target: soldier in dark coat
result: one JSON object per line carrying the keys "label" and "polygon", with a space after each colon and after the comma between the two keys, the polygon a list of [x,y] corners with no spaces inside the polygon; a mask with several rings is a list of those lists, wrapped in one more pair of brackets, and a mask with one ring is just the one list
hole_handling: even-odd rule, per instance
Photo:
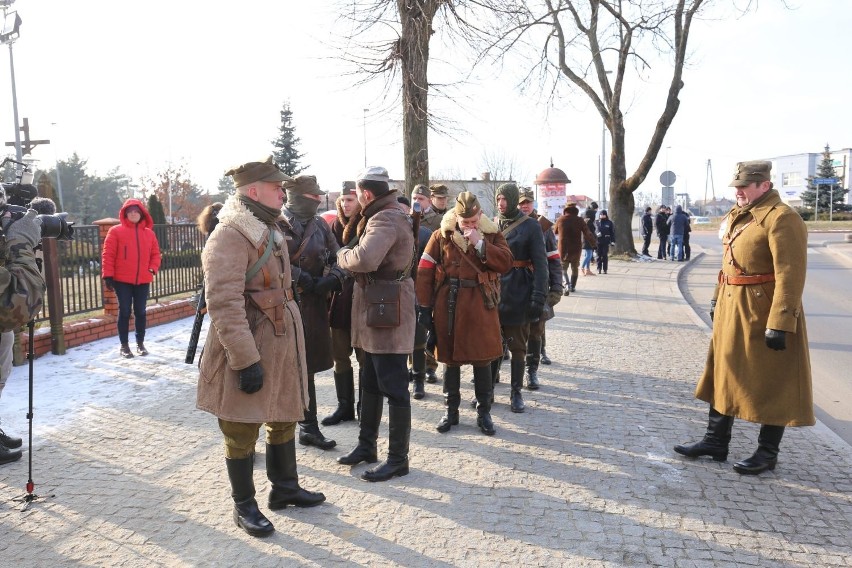
{"label": "soldier in dark coat", "polygon": [[[354,350],[359,364],[359,373],[357,406],[360,410],[360,376],[363,357],[362,350],[352,348],[351,337],[351,317],[354,280],[348,276],[342,283],[342,289],[333,293],[329,309],[329,319],[332,341],[332,357],[334,365],[334,379],[338,405],[334,412],[322,420],[323,426],[335,425],[341,422],[354,420],[356,416],[356,393],[351,355]],[[344,181],[341,194],[336,203],[337,215],[331,226],[331,231],[339,247],[343,247],[354,238],[357,226],[361,218],[361,207],[357,200],[354,181]]]}
{"label": "soldier in dark coat", "polygon": [[[539,223],[518,210],[519,190],[515,183],[505,183],[497,188],[496,197],[499,214],[497,220],[501,231],[509,246],[514,258],[512,268],[501,278],[500,320],[503,338],[511,354],[511,392],[510,399],[512,412],[524,412],[525,408],[521,391],[523,381],[530,324],[540,320],[547,296],[549,272],[544,240]],[[492,378],[496,380],[502,360],[502,356],[492,363]]]}
{"label": "soldier in dark coat", "polygon": [[649,248],[653,234],[653,221],[652,208],[647,206],[641,220],[641,234],[643,241],[642,255],[650,257]]}
{"label": "soldier in dark coat", "polygon": [[373,463],[377,461],[377,441],[383,408],[383,398],[388,397],[389,413],[389,440],[387,461],[361,475],[365,481],[383,481],[409,473],[409,443],[411,427],[411,412],[407,360],[414,343],[415,314],[414,287],[410,274],[416,251],[411,223],[404,206],[397,202],[397,192],[389,190],[389,177],[386,168],[372,167],[364,171],[356,181],[356,189],[363,216],[356,229],[355,239],[338,252],[338,265],[356,277],[352,314],[352,343],[364,351],[364,371],[362,377],[362,405],[358,445],[349,453],[337,459],[340,464],[355,465],[361,462]]}
{"label": "soldier in dark coat", "polygon": [[445,214],[440,230],[433,233],[419,263],[417,283],[418,320],[436,333],[436,358],[447,365],[444,380],[446,412],[437,426],[438,431],[444,433],[459,423],[460,385],[460,365],[471,364],[473,368],[478,427],[488,436],[495,433],[490,411],[493,389],[490,362],[503,355],[498,310],[500,277],[511,267],[512,255],[496,224],[483,216],[479,202],[474,194],[465,191],[458,196],[454,209]]}
{"label": "soldier in dark coat", "polygon": [[737,473],[755,475],[776,467],[780,443],[786,427],[810,426],[815,424],[808,340],[802,302],[807,265],[807,229],[800,215],[783,202],[771,182],[771,161],[751,161],[738,163],[732,186],[736,188],[736,206],[728,213],[723,224],[723,261],[710,313],[713,320],[713,334],[704,371],[695,392],[696,398],[709,403],[709,419],[705,437],[696,443],[675,446],[675,452],[690,457],[709,456],[718,461],[726,461],[734,417],[761,424],[757,449],[752,456],[736,463],[733,467]]}
{"label": "soldier in dark coat", "polygon": [[596,222],[597,254],[597,274],[607,274],[608,268],[608,264],[609,248],[615,244],[615,230],[614,225],[608,217],[608,212],[602,209],[599,213],[599,218]]}
{"label": "soldier in dark coat", "polygon": [[[520,193],[519,208],[522,212],[538,222],[541,228],[545,243],[545,252],[547,256],[548,270],[548,286],[547,303],[552,309],[561,299],[563,292],[562,268],[555,235],[552,229],[553,223],[545,217],[537,214],[535,207],[535,196],[533,190],[524,188]],[[527,389],[532,390],[538,390],[540,385],[538,379],[537,372],[544,353],[545,343],[545,327],[548,317],[541,317],[539,321],[530,324],[530,333],[527,345],[526,364]],[[551,308],[548,312],[552,318],[553,313]]]}
{"label": "soldier in dark coat", "polygon": [[[318,426],[315,373],[332,368],[331,336],[328,312],[328,296],[330,292],[342,289],[343,273],[334,269],[338,245],[326,222],[315,213],[325,192],[320,189],[315,176],[303,174],[283,183],[287,193],[287,204],[282,212],[290,225],[283,227],[285,235],[290,237],[287,242],[293,276],[299,291],[299,304],[304,326],[309,394],[309,406],[304,419],[300,421],[299,444],[310,445],[326,450],[333,448],[337,443],[333,440],[325,438]],[[329,274],[324,273],[330,268]]]}
{"label": "soldier in dark coat", "polygon": [[669,231],[669,227],[667,223],[668,217],[666,205],[661,205],[655,218],[655,224],[657,235],[659,238],[660,243],[659,244],[657,258],[660,259],[666,259],[667,257]]}

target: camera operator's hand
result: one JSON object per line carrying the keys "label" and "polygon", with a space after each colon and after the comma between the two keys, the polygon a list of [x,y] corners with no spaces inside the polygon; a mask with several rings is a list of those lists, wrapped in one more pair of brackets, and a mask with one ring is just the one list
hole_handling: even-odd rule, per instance
{"label": "camera operator's hand", "polygon": [[114,291],[114,281],[113,277],[106,277],[102,280],[104,280],[104,284],[106,289],[110,291]]}
{"label": "camera operator's hand", "polygon": [[[29,209],[25,215],[18,220],[7,223],[6,219],[3,220],[3,226],[6,233],[6,239],[11,245],[13,241],[23,241],[33,249],[38,243],[41,237],[41,219],[39,219],[35,210]],[[14,250],[14,247],[10,246],[10,250]]]}
{"label": "camera operator's hand", "polygon": [[263,370],[259,362],[257,362],[244,369],[238,371],[239,382],[238,387],[240,390],[248,394],[252,394],[260,390],[263,385]]}

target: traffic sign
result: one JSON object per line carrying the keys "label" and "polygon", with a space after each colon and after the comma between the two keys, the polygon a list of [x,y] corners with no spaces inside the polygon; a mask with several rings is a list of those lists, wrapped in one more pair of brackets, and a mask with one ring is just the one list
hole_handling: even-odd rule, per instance
{"label": "traffic sign", "polygon": [[673,186],[676,180],[676,176],[674,172],[667,170],[660,175],[660,182],[665,186]]}
{"label": "traffic sign", "polygon": [[839,183],[839,178],[813,178],[812,182],[816,185],[833,185]]}

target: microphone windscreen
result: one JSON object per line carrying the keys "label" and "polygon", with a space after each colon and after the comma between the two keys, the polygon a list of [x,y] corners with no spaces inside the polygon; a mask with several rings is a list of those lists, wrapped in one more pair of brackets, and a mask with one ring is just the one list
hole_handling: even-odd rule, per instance
{"label": "microphone windscreen", "polygon": [[34,209],[39,214],[48,215],[52,215],[56,213],[56,204],[50,198],[42,197],[35,197],[30,204],[30,208]]}

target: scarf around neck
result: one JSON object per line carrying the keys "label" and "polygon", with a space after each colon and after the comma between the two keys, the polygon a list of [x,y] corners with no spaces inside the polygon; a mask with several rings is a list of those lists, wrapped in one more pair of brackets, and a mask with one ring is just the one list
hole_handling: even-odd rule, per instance
{"label": "scarf around neck", "polygon": [[273,224],[281,215],[280,209],[265,206],[259,202],[253,200],[247,196],[238,193],[238,199],[252,214],[265,224]]}

